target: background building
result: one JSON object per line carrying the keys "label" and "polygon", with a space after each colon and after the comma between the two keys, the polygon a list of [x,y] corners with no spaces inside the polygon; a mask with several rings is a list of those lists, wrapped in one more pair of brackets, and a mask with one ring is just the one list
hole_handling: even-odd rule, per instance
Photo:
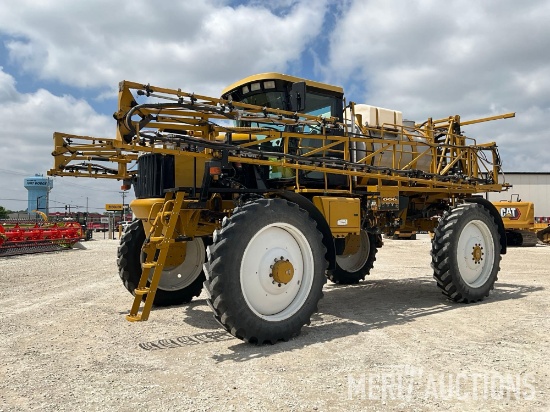
{"label": "background building", "polygon": [[511,189],[506,192],[496,193],[488,193],[488,199],[492,201],[510,200],[512,196],[515,201],[518,195],[521,200],[534,203],[535,213],[535,217],[550,217],[550,172],[510,172],[505,174],[505,181],[513,185]]}

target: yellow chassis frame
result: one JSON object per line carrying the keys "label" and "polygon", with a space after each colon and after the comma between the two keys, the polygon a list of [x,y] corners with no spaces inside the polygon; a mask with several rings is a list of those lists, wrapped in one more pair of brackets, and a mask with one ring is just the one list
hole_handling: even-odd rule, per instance
{"label": "yellow chassis frame", "polygon": [[[119,86],[118,111],[113,115],[117,121],[116,139],[107,139],[54,132],[54,168],[49,171],[48,175],[102,178],[129,180],[137,174],[127,166],[137,160],[140,154],[157,153],[210,160],[221,158],[223,150],[215,147],[231,135],[232,150],[226,161],[274,167],[281,170],[314,171],[325,173],[325,187],[314,189],[301,185],[296,172],[294,182],[287,187],[296,192],[325,195],[356,196],[356,190],[379,194],[391,181],[391,192],[403,195],[424,194],[427,200],[464,198],[473,194],[506,189],[507,185],[498,182],[500,166],[495,142],[479,144],[474,140],[453,132],[458,126],[512,117],[513,113],[462,122],[459,116],[427,121],[410,128],[399,125],[385,125],[377,129],[363,126],[361,116],[354,113],[354,103],[349,104],[351,119],[345,119],[343,124],[338,124],[335,118],[323,118],[199,95],[127,81],[122,81]],[[322,134],[283,132],[269,128],[226,126],[228,119],[279,125],[305,125],[318,128]],[[283,150],[280,158],[250,154],[246,151],[262,143],[279,140]],[[368,147],[378,147],[360,159],[351,162],[351,143],[363,143]],[[328,174],[348,176],[348,189],[331,189],[328,185]],[[418,175],[414,175],[415,164],[425,156],[431,157],[430,170]],[[169,103],[137,105],[134,92]],[[376,164],[383,153],[391,155],[392,166],[380,167]],[[117,169],[109,170],[94,166],[93,161],[114,163]],[[291,142],[299,142],[299,158],[290,156]],[[347,165],[336,164],[326,157],[317,160],[315,155],[336,156]],[[327,134],[328,127],[341,127],[343,136],[336,136]],[[161,132],[166,138],[162,141],[149,142],[150,135]],[[320,140],[318,147],[306,147],[301,139]],[[191,141],[208,145],[197,151],[188,150]],[[189,138],[183,143],[170,135],[172,130]],[[349,133],[347,125],[352,122],[362,135]],[[462,175],[454,177],[452,170],[460,162]],[[410,160],[405,166],[401,160],[406,154]],[[483,182],[482,176],[493,178],[490,183]],[[376,138],[369,137],[370,133],[378,133]]]}
{"label": "yellow chassis frame", "polygon": [[[513,117],[514,113],[461,122],[459,116],[436,120],[429,119],[420,125],[415,125],[415,132],[424,137],[425,142],[412,141],[413,133],[404,126],[391,125],[391,131],[386,127],[374,129],[363,126],[355,120],[365,137],[356,137],[349,134],[344,126],[344,136],[334,136],[283,132],[267,129],[231,127],[215,124],[214,120],[225,120],[229,119],[289,125],[298,124],[317,125],[324,131],[328,124],[334,124],[335,118],[327,119],[311,116],[186,93],[179,90],[161,88],[124,81],[120,83],[119,100],[119,110],[114,114],[118,124],[116,139],[107,139],[54,132],[54,168],[49,171],[49,175],[123,179],[131,178],[135,173],[127,170],[128,163],[135,161],[140,153],[158,153],[211,159],[220,157],[216,150],[210,149],[194,152],[173,148],[173,144],[155,145],[144,145],[140,138],[144,131],[180,130],[200,141],[218,142],[223,133],[234,133],[245,134],[249,138],[233,142],[235,149],[251,147],[259,143],[258,135],[265,136],[262,142],[282,139],[283,153],[288,155],[290,139],[314,139],[323,141],[322,146],[312,149],[302,147],[300,156],[305,159],[314,155],[340,152],[343,160],[350,161],[349,145],[344,145],[346,150],[338,151],[333,148],[343,143],[383,144],[381,148],[356,161],[357,166],[367,165],[383,152],[391,152],[393,160],[391,169],[404,171],[413,169],[414,163],[430,153],[432,159],[430,173],[445,176],[457,162],[462,162],[464,176],[476,178],[485,173],[493,176],[494,184],[479,184],[466,181],[444,182],[436,178],[418,178],[373,170],[368,171],[336,168],[324,162],[317,165],[308,165],[285,159],[266,159],[252,158],[245,155],[230,156],[228,161],[343,175],[369,179],[392,180],[407,191],[418,192],[434,191],[448,193],[471,193],[502,190],[502,185],[498,183],[499,169],[495,142],[479,144],[474,140],[451,132],[456,125],[465,125],[498,119]],[[182,99],[185,103],[196,106],[198,110],[142,108],[138,110],[139,115],[155,117],[141,130],[137,121],[127,122],[126,116],[135,103],[131,90],[141,91],[149,95],[174,100]],[[75,162],[89,162],[94,160],[114,162],[118,165],[117,174],[102,173],[88,165],[88,170],[68,171]],[[404,149],[404,145],[414,148],[414,159],[404,166],[399,167],[399,158],[410,151]],[[123,137],[130,132],[130,127],[136,131],[130,143],[126,143]],[[491,152],[491,159],[486,161],[480,158],[480,152]],[[232,107],[226,114],[219,114],[214,110],[221,107]],[[397,133],[405,138],[401,141],[384,138]],[[437,134],[446,136],[443,142],[436,144],[433,137]],[[380,133],[381,138],[367,138],[369,131]],[[308,191],[307,187],[302,189],[297,185],[297,191]],[[322,192],[331,191],[327,187]]]}

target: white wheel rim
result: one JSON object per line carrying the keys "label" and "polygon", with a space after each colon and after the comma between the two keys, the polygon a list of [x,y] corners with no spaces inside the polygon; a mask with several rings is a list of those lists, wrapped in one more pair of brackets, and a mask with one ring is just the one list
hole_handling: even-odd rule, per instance
{"label": "white wheel rim", "polygon": [[[202,239],[197,237],[187,243],[185,260],[180,265],[172,267],[167,267],[163,270],[161,278],[159,282],[158,289],[166,291],[174,291],[181,290],[189,286],[200,275],[205,259],[205,248]],[[150,272],[149,281],[151,281],[153,269],[151,269]]]}
{"label": "white wheel rim", "polygon": [[[244,298],[249,308],[258,316],[269,321],[281,321],[289,318],[297,312],[305,303],[310,293],[314,276],[314,260],[310,245],[303,233],[293,226],[285,223],[274,223],[263,228],[250,240],[242,256],[240,271],[240,283]],[[272,271],[271,266],[281,258],[290,260],[294,269],[293,278],[286,284],[277,284],[270,275]]]}
{"label": "white wheel rim", "polygon": [[360,270],[366,263],[369,257],[370,251],[370,242],[369,237],[367,232],[361,229],[360,239],[360,245],[359,249],[356,253],[347,255],[336,255],[336,261],[339,267],[345,271],[352,273]]}
{"label": "white wheel rim", "polygon": [[[461,277],[468,286],[475,288],[482,286],[491,275],[493,268],[495,253],[494,241],[491,232],[486,224],[479,220],[474,220],[467,223],[461,233],[458,241],[457,256],[458,267]],[[476,250],[481,251],[481,256],[476,258],[474,251]]]}

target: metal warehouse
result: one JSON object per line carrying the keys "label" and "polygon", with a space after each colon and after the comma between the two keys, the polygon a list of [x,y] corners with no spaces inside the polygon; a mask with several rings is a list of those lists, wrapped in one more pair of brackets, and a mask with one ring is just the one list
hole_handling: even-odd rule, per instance
{"label": "metal warehouse", "polygon": [[505,174],[505,181],[513,185],[510,191],[498,193],[489,193],[487,198],[491,201],[511,200],[512,195],[515,201],[517,194],[522,201],[533,202],[535,206],[535,216],[540,217],[550,217],[550,172],[510,172]]}

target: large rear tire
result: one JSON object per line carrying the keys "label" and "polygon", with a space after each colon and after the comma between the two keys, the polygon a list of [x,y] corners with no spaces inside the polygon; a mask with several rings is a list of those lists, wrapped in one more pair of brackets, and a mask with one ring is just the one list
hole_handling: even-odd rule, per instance
{"label": "large rear tire", "polygon": [[[188,303],[195,297],[200,295],[205,277],[202,268],[205,258],[205,247],[201,238],[196,238],[188,243],[185,261],[179,265],[172,267],[165,267],[153,303],[157,306],[167,306]],[[146,238],[142,222],[136,219],[123,232],[118,249],[118,257],[117,262],[119,270],[119,275],[126,289],[133,295],[138,284],[142,273],[141,263],[143,259],[142,248]]]}
{"label": "large rear tire", "polygon": [[322,289],[326,279],[327,262],[321,234],[317,229],[315,221],[302,209],[295,204],[282,199],[262,199],[237,208],[232,216],[223,220],[222,230],[215,232],[213,245],[208,248],[208,261],[205,265],[206,278],[205,287],[209,295],[207,301],[214,312],[216,318],[226,330],[239,339],[258,344],[285,341],[299,334],[304,324],[309,324],[311,315],[317,311],[318,302],[323,296]]}
{"label": "large rear tire", "polygon": [[432,246],[432,266],[437,284],[446,296],[454,301],[467,303],[481,300],[489,295],[497,278],[501,258],[500,253],[500,241],[497,225],[489,211],[479,204],[466,203],[458,206],[449,212],[446,212],[435,231]]}
{"label": "large rear tire", "polygon": [[328,277],[333,283],[342,284],[355,284],[364,279],[370,272],[374,265],[376,259],[377,247],[377,242],[376,235],[369,233],[361,229],[361,241],[359,249],[356,253],[348,255],[336,255],[335,269],[329,272]]}

